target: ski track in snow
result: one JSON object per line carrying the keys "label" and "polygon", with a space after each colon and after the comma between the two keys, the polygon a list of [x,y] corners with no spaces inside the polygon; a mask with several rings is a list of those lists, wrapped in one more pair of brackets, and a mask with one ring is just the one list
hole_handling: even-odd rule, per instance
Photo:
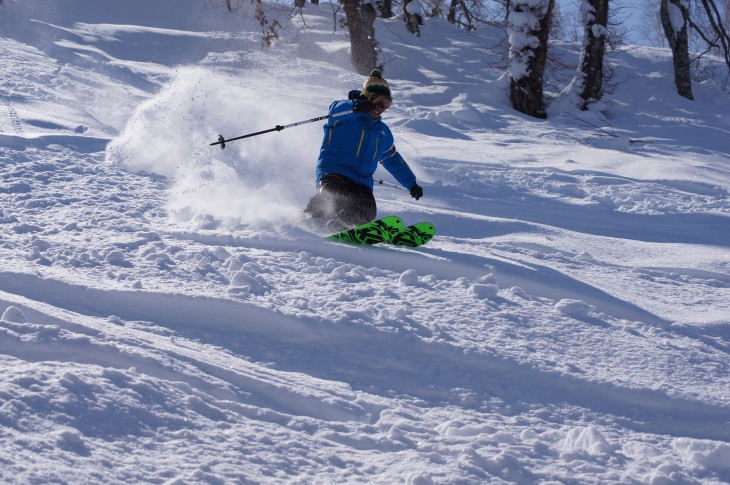
{"label": "ski track in snow", "polygon": [[[376,186],[380,215],[397,214],[410,224],[424,219],[436,224],[438,236],[423,248],[359,247],[321,240],[297,215],[312,189],[299,178],[311,167],[321,127],[299,128],[220,150],[203,145],[214,133],[254,130],[283,115],[300,120],[347,90],[357,76],[336,66],[347,61],[347,40],[331,30],[331,11],[308,6],[303,17],[311,30],[292,41],[285,35],[275,55],[308,60],[277,71],[264,54],[239,50],[242,42],[258,42],[258,23],[241,34],[242,14],[175,18],[165,0],[143,11],[133,6],[102,13],[88,0],[76,0],[66,11],[40,13],[35,2],[1,5],[27,32],[5,23],[11,36],[0,40],[4,77],[0,84],[0,351],[3,372],[0,381],[0,480],[9,483],[411,483],[717,483],[730,481],[730,239],[727,135],[730,127],[715,121],[729,103],[711,86],[697,86],[698,108],[674,100],[666,73],[650,96],[622,92],[603,111],[612,115],[620,137],[600,139],[556,103],[551,123],[523,120],[505,105],[502,81],[490,70],[463,67],[499,58],[483,48],[484,42],[432,19],[422,37],[428,48],[400,40],[382,51],[400,97],[389,115],[401,149],[423,182],[427,197],[415,203],[399,188]],[[629,48],[614,54],[622,76],[652,76],[650,49]],[[381,23],[382,34],[398,41],[401,24]],[[322,99],[303,99],[297,94],[314,86]],[[629,148],[629,136],[653,141]],[[642,100],[635,114],[626,105]],[[391,61],[407,55],[410,64]],[[649,93],[637,80],[631,87]]]}

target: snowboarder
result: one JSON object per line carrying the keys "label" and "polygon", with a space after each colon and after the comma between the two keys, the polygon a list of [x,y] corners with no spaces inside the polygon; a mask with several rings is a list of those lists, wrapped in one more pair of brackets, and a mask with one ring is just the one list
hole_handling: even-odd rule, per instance
{"label": "snowboarder", "polygon": [[392,98],[388,84],[379,70],[375,69],[364,83],[362,91],[355,90],[350,92],[347,100],[334,101],[329,108],[329,115],[340,115],[328,119],[324,126],[324,136],[316,169],[316,180],[317,192],[308,203],[304,212],[324,222],[328,230],[340,231],[366,223],[375,219],[377,211],[373,190],[373,176],[380,162],[403,187],[409,190],[411,196],[418,200],[423,196],[423,189],[417,184],[415,175],[395,147],[394,138],[388,126],[382,120],[380,115],[391,106]]}

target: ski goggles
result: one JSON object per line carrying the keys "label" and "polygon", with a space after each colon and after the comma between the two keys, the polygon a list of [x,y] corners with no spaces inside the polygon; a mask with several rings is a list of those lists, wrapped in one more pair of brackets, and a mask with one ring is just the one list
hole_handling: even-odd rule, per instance
{"label": "ski goggles", "polygon": [[386,96],[381,95],[373,97],[371,101],[374,107],[379,109],[382,112],[386,110],[390,107],[392,103],[392,99]]}

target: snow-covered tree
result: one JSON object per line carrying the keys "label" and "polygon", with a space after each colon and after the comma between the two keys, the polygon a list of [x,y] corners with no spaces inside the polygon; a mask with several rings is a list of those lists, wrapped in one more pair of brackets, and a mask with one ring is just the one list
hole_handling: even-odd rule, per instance
{"label": "snow-covered tree", "polygon": [[609,0],[582,0],[580,8],[584,31],[583,45],[576,84],[579,89],[580,108],[586,110],[589,104],[602,98],[604,77],[603,62],[608,32],[608,26]]}
{"label": "snow-covered tree", "polygon": [[423,25],[423,19],[420,1],[416,0],[403,0],[404,19],[408,31],[420,37],[420,26]]}
{"label": "snow-covered tree", "polygon": [[661,0],[660,12],[663,28],[673,55],[673,62],[675,82],[678,94],[689,99],[693,99],[691,84],[688,29],[689,25],[689,0]]}
{"label": "snow-covered tree", "polygon": [[511,0],[508,20],[509,54],[508,74],[510,81],[510,97],[512,105],[516,110],[537,118],[547,118],[544,105],[543,86],[545,65],[547,57],[550,17],[554,6],[554,0]]}

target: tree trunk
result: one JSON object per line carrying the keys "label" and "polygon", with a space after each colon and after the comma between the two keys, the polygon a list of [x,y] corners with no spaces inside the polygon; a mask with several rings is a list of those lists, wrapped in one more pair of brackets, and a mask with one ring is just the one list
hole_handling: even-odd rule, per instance
{"label": "tree trunk", "polygon": [[579,96],[581,100],[581,110],[587,110],[588,103],[602,99],[603,93],[603,83],[604,79],[603,62],[608,31],[607,27],[609,7],[608,0],[586,0],[594,11],[587,14],[583,20],[585,29],[584,36],[584,46],[581,58],[579,76],[582,76],[582,86]]}
{"label": "tree trunk", "polygon": [[450,23],[454,24],[456,21],[456,12],[459,5],[462,0],[451,0],[447,16],[447,21]]}
{"label": "tree trunk", "polygon": [[380,12],[380,17],[383,18],[388,19],[393,17],[393,11],[392,0],[381,0],[377,2],[378,8]]}
{"label": "tree trunk", "polygon": [[[515,109],[530,116],[543,119],[547,118],[544,102],[543,91],[544,72],[547,56],[550,17],[554,6],[554,0],[544,0],[536,5],[529,0],[512,0],[510,4],[509,29],[515,34],[510,36],[511,40],[510,51],[510,97],[512,105]],[[518,13],[523,15],[514,15]]]}
{"label": "tree trunk", "polygon": [[411,4],[420,5],[420,2],[413,3],[414,0],[404,0],[404,19],[408,31],[417,36],[420,36],[420,27],[423,23],[423,18],[419,12],[411,13]]}
{"label": "tree trunk", "polygon": [[678,94],[692,100],[693,98],[691,87],[690,63],[688,42],[688,28],[689,12],[682,0],[661,0],[660,12],[663,28],[673,55],[673,62],[675,82]]}
{"label": "tree trunk", "polygon": [[346,20],[350,38],[352,63],[356,71],[362,75],[367,76],[370,72],[377,64],[377,57],[374,22],[376,17],[376,12],[371,4],[363,4],[362,0],[341,0],[346,16]]}

